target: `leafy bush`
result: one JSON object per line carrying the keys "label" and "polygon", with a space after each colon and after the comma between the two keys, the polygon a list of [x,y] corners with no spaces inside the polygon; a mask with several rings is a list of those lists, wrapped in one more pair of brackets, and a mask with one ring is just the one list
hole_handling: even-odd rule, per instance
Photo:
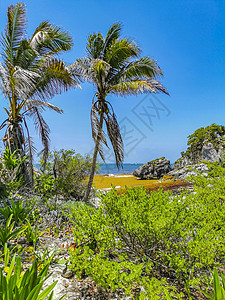
{"label": "leafy bush", "polygon": [[214,122],[212,125],[206,127],[202,127],[198,129],[192,134],[188,136],[188,143],[186,144],[190,147],[188,147],[185,155],[189,155],[197,150],[201,150],[205,142],[206,143],[212,143],[215,147],[217,149],[223,140],[223,145],[224,143],[225,130],[225,126],[220,125],[216,125]]}
{"label": "leafy bush", "polygon": [[[74,233],[77,245],[71,252],[71,268],[75,270],[78,276],[87,275],[92,276],[96,282],[105,288],[123,288],[132,293],[132,280],[139,286],[144,286],[148,296],[153,294],[162,298],[164,294],[162,286],[171,285],[176,281],[185,290],[185,281],[192,287],[208,283],[211,269],[224,264],[225,256],[225,175],[225,170],[213,163],[213,168],[207,179],[200,176],[194,176],[195,186],[195,193],[185,192],[179,196],[174,196],[169,192],[157,191],[148,196],[143,188],[130,188],[118,195],[115,189],[101,197],[102,205],[98,210],[80,204],[72,210],[72,218],[76,226]],[[151,283],[154,278],[159,281],[157,290],[152,294],[148,294],[151,289]],[[102,270],[97,272],[97,265]]]}
{"label": "leafy bush", "polygon": [[20,159],[17,154],[18,151],[14,151],[12,154],[8,148],[6,148],[3,152],[2,150],[2,155],[0,159],[0,198],[4,198],[8,196],[8,194],[17,191],[23,184],[23,174],[22,170],[25,160],[26,162],[27,157]]}
{"label": "leafy bush", "polygon": [[[89,156],[84,156],[84,157],[79,154],[75,154],[75,150],[63,150],[58,151],[54,151],[50,156],[45,171],[41,171],[41,174],[37,174],[36,179],[36,183],[35,190],[40,194],[46,197],[50,197],[54,195],[61,195],[66,198],[72,196],[77,199],[81,199],[85,190],[86,186],[84,182],[85,179],[89,174],[91,166],[91,160]],[[41,166],[43,166],[43,160],[41,160]]]}

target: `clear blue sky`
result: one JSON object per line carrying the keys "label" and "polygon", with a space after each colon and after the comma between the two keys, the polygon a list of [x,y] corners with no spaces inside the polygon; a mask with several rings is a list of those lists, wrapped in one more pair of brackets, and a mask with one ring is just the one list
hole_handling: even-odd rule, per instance
{"label": "clear blue sky", "polygon": [[[165,77],[162,81],[170,93],[170,97],[159,94],[155,97],[143,95],[125,98],[115,97],[109,97],[120,122],[124,140],[126,157],[124,162],[145,162],[164,155],[173,162],[179,157],[181,151],[186,149],[187,136],[200,127],[215,123],[225,125],[225,2],[221,0],[190,0],[170,1],[166,0],[142,1],[111,1],[41,0],[35,1],[24,1],[27,7],[28,15],[28,35],[31,35],[40,22],[46,19],[55,24],[60,25],[70,32],[74,41],[74,46],[72,50],[62,56],[67,63],[73,63],[76,58],[85,56],[85,46],[88,34],[101,31],[104,35],[110,26],[116,21],[123,22],[123,36],[133,39],[141,46],[143,55],[148,55],[157,60],[164,73]],[[90,111],[94,88],[88,84],[83,84],[82,89],[72,90],[54,98],[51,102],[65,110],[62,116],[54,112],[46,112],[44,116],[51,129],[51,149],[72,148],[81,154],[88,153],[93,147],[90,125]],[[18,2],[0,0],[0,27],[3,32],[6,22],[6,13],[8,5]],[[32,134],[35,138],[36,146],[41,150],[41,145],[37,135],[33,130]],[[1,106],[7,105],[2,95],[0,95]],[[0,121],[7,117],[1,108]],[[111,162],[110,153],[106,153],[108,158]]]}

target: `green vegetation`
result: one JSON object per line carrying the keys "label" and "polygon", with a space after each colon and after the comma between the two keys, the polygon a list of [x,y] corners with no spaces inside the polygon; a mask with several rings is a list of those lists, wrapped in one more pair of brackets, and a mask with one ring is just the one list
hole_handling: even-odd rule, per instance
{"label": "green vegetation", "polygon": [[20,224],[24,221],[31,211],[32,209],[32,204],[24,201],[19,202],[18,200],[15,204],[14,200],[11,199],[10,204],[11,205],[7,205],[6,202],[3,201],[4,205],[4,208],[0,208],[0,213],[5,219],[6,221],[12,214],[12,220],[16,222],[16,224]]}
{"label": "green vegetation", "polygon": [[[8,272],[5,276],[2,269],[0,269],[0,300],[10,299],[11,300],[41,300],[45,299],[52,300],[53,298],[53,294],[52,290],[57,283],[56,281],[48,287],[42,291],[41,291],[44,283],[49,276],[47,275],[49,264],[46,264],[44,268],[38,273],[38,266],[36,260],[29,269],[23,272],[23,266],[20,257],[14,255],[14,256],[9,267],[6,266],[4,270]],[[9,256],[8,250],[9,249],[5,248],[5,258]],[[46,297],[49,295],[48,299]]]}
{"label": "green vegetation", "polygon": [[[223,266],[225,257],[225,243],[224,239],[225,229],[225,169],[218,165],[212,163],[209,167],[214,168],[207,179],[199,175],[192,178],[195,183],[195,190],[196,194],[185,192],[181,195],[172,197],[171,193],[160,190],[147,195],[143,188],[130,188],[118,195],[115,189],[110,191],[107,195],[101,197],[102,205],[98,210],[84,205],[78,205],[72,209],[72,217],[76,228],[74,232],[76,243],[76,248],[71,250],[71,268],[76,272],[77,276],[91,276],[97,284],[106,289],[122,288],[129,294],[134,295],[133,289],[134,285],[145,287],[146,293],[140,292],[139,297],[156,297],[153,299],[162,299],[164,294],[164,288],[173,286],[176,291],[181,290],[187,295],[187,286],[191,287],[192,297],[198,287],[209,283],[211,270],[215,267]],[[182,294],[175,296],[182,298]]]}
{"label": "green vegetation", "polygon": [[4,225],[0,227],[0,246],[4,247],[7,242],[14,237],[15,237],[24,231],[25,229],[21,227],[17,229],[14,229],[14,223],[15,222],[11,223],[12,218],[12,214],[7,220],[5,226]]}
{"label": "green vegetation", "polygon": [[[62,149],[59,151],[55,151],[49,155],[47,165],[43,159],[40,161],[41,165],[41,171],[36,174],[35,179],[35,184],[34,188],[35,192],[43,197],[48,198],[52,198],[50,197],[60,195],[66,198],[73,197],[80,201],[84,196],[84,191],[86,187],[84,181],[90,172],[92,159],[87,155],[83,157],[79,154],[75,154],[75,150],[66,150]],[[43,172],[43,165],[46,164],[45,170]],[[96,169],[97,171],[98,166],[97,164]]]}
{"label": "green vegetation", "polygon": [[[26,8],[22,2],[8,7],[6,31],[2,35],[2,52],[0,66],[0,87],[8,103],[7,118],[1,125],[0,130],[6,128],[4,139],[5,149],[0,156],[0,300],[30,300],[53,299],[53,289],[57,282],[43,290],[43,285],[49,276],[48,271],[50,263],[57,262],[65,265],[65,273],[69,269],[75,272],[78,278],[84,279],[88,277],[109,294],[116,291],[119,298],[129,294],[133,299],[203,299],[204,295],[210,299],[225,299],[225,278],[222,271],[225,261],[225,171],[224,164],[208,163],[209,170],[208,177],[197,175],[190,178],[194,185],[194,193],[187,190],[176,196],[169,192],[164,192],[162,187],[173,185],[173,180],[162,180],[160,190],[157,182],[154,187],[158,191],[148,191],[143,187],[125,187],[126,183],[120,178],[115,179],[115,183],[124,186],[119,192],[114,188],[108,193],[99,195],[101,201],[98,208],[87,202],[97,167],[96,162],[98,153],[103,157],[102,146],[107,144],[102,125],[106,125],[108,137],[113,147],[118,168],[123,162],[123,144],[117,120],[112,106],[106,99],[108,95],[114,94],[122,96],[161,92],[169,94],[157,78],[163,75],[162,71],[154,60],[149,57],[140,57],[140,48],[132,41],[121,37],[121,25],[117,23],[111,26],[104,38],[101,33],[89,35],[87,46],[87,56],[67,67],[57,55],[72,48],[72,37],[59,27],[45,21],[40,24],[29,39],[26,34]],[[49,153],[49,127],[41,115],[47,107],[61,114],[61,109],[48,102],[53,96],[77,85],[77,76],[94,84],[96,88],[91,111],[92,134],[95,144],[93,159],[88,156],[82,156],[73,150],[62,150]],[[186,156],[202,149],[204,143],[212,143],[217,149],[224,144],[225,126],[214,125],[200,128],[188,137],[188,147]],[[32,162],[34,150],[26,120],[28,116],[33,118],[35,126],[41,135],[43,147],[40,170],[34,170]],[[73,238],[73,242],[62,244],[60,249],[49,249],[43,242],[45,238],[58,238],[59,243],[66,236]],[[96,177],[96,186],[104,183],[103,177]],[[137,179],[130,178],[126,181],[131,185],[136,185]],[[54,258],[61,252],[61,257]]]}
{"label": "green vegetation", "polygon": [[107,133],[113,148],[118,169],[122,164],[124,156],[123,151],[123,144],[117,119],[112,106],[106,99],[110,94],[122,96],[133,95],[137,95],[143,93],[155,93],[159,92],[168,93],[164,86],[156,79],[164,74],[154,60],[149,57],[140,57],[140,48],[135,42],[125,38],[121,38],[121,24],[115,23],[109,29],[105,38],[100,32],[92,34],[88,37],[88,41],[86,47],[87,56],[81,59],[77,59],[75,63],[70,66],[71,72],[92,83],[96,87],[96,92],[92,103],[91,116],[92,136],[95,143],[91,172],[85,197],[85,201],[87,201],[90,193],[93,181],[98,152],[104,161],[103,151],[102,147],[107,145],[106,137],[103,128],[104,121],[107,129]]}
{"label": "green vegetation", "polygon": [[26,37],[26,7],[22,2],[8,7],[6,29],[2,36],[1,48],[2,52],[0,66],[1,89],[8,102],[8,108],[4,108],[7,115],[6,120],[1,124],[0,129],[6,128],[5,135],[3,139],[5,146],[12,155],[16,150],[16,154],[21,160],[29,154],[29,162],[23,164],[23,179],[28,183],[32,183],[32,158],[34,149],[26,120],[28,116],[33,118],[35,126],[41,137],[44,148],[43,153],[46,160],[49,149],[49,127],[43,118],[42,113],[45,109],[51,109],[61,114],[61,109],[53,105],[48,102],[53,96],[72,87],[76,86],[76,82],[62,60],[58,59],[59,54],[72,48],[72,39],[70,35],[60,27],[52,24],[47,21],[42,22],[36,29],[33,35],[29,38]]}

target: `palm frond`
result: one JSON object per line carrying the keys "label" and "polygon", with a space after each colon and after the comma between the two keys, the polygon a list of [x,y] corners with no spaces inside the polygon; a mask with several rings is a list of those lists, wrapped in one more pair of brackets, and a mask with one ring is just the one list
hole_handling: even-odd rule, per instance
{"label": "palm frond", "polygon": [[2,91],[4,96],[6,97],[10,97],[10,86],[9,77],[6,69],[0,61],[0,88]]}
{"label": "palm frond", "polygon": [[132,41],[127,40],[129,39],[122,39],[114,42],[110,48],[106,50],[105,59],[111,66],[113,68],[117,68],[115,69],[121,68],[126,61],[127,63],[129,59],[138,57],[140,54],[140,48]]}
{"label": "palm frond", "polygon": [[88,38],[88,40],[86,48],[88,57],[94,59],[101,58],[102,50],[103,52],[104,43],[104,39],[101,33],[93,33],[95,34],[91,34]]}
{"label": "palm frond", "polygon": [[44,21],[38,26],[30,40],[30,45],[40,56],[52,54],[56,54],[60,52],[69,50],[73,47],[72,38],[68,32],[64,30],[59,26],[54,25],[48,22],[49,21]]}
{"label": "palm frond", "polygon": [[28,126],[27,125],[25,117],[24,119],[24,123],[27,133],[27,137],[24,144],[25,145],[24,149],[25,151],[25,155],[28,156],[28,160],[26,164],[27,167],[25,168],[26,172],[27,180],[33,186],[34,174],[33,161],[33,156],[37,151],[37,150],[34,146],[34,144],[29,132]]}
{"label": "palm frond", "polygon": [[41,59],[37,56],[37,54],[32,48],[27,40],[22,40],[18,48],[15,59],[15,65],[19,66],[24,69],[31,70],[32,70],[32,66],[37,59]]}
{"label": "palm frond", "polygon": [[137,95],[139,94],[152,92],[153,93],[162,92],[168,95],[169,95],[168,91],[166,89],[159,81],[153,80],[140,80],[136,80],[124,81],[117,84],[111,87],[109,91],[110,92],[114,94],[123,96],[128,95]]}
{"label": "palm frond", "polygon": [[8,8],[7,16],[8,20],[7,25],[5,32],[5,36],[2,37],[3,41],[5,55],[6,59],[12,63],[13,63],[15,58],[15,54],[17,50],[22,39],[24,38],[26,25],[26,9],[25,5],[21,2],[15,5],[10,5]]}
{"label": "palm frond", "polygon": [[91,113],[91,121],[92,135],[93,139],[95,142],[96,144],[98,136],[100,137],[99,148],[98,146],[98,151],[100,155],[104,162],[103,144],[104,145],[107,147],[108,147],[105,134],[103,130],[100,125],[99,114],[98,110],[96,107],[95,103],[92,104]]}
{"label": "palm frond", "polygon": [[124,159],[124,151],[122,137],[121,137],[119,125],[117,121],[115,113],[113,112],[112,114],[110,113],[104,115],[104,119],[107,127],[107,133],[113,147],[114,152],[116,160],[116,164],[118,169],[121,167]]}
{"label": "palm frond", "polygon": [[44,147],[42,151],[41,152],[43,155],[44,162],[43,167],[45,170],[45,166],[47,161],[49,151],[50,141],[49,135],[50,131],[49,127],[43,118],[41,114],[41,113],[37,107],[33,107],[31,111],[30,110],[31,115],[34,119],[34,122],[36,130],[38,131],[42,141],[43,147]]}
{"label": "palm frond", "polygon": [[27,133],[27,138],[25,140],[25,155],[26,155],[30,157],[31,162],[33,162],[33,156],[37,151],[37,150],[34,145],[32,138],[30,135],[27,123],[24,117],[24,123]]}
{"label": "palm frond", "polygon": [[107,35],[106,36],[102,53],[102,59],[105,59],[105,54],[107,49],[110,48],[113,43],[114,42],[118,39],[119,39],[121,31],[121,23],[116,22],[116,23],[113,24],[108,31]]}
{"label": "palm frond", "polygon": [[52,98],[56,95],[68,90],[69,88],[74,87],[78,85],[77,81],[73,78],[71,73],[62,60],[53,58],[55,59],[49,59],[44,63],[43,63],[39,70],[41,77],[37,82],[35,87],[31,93],[29,94],[29,98],[33,97],[41,100],[45,101]]}
{"label": "palm frond", "polygon": [[96,59],[92,61],[90,68],[90,75],[92,79],[93,82],[101,89],[103,88],[106,77],[107,77],[111,67],[108,63],[104,61],[99,59]]}
{"label": "palm frond", "polygon": [[74,77],[79,79],[80,80],[91,81],[91,68],[90,68],[92,60],[90,58],[86,57],[85,58],[77,59],[76,59],[75,63],[72,64],[68,66],[67,67],[70,72]]}
{"label": "palm frond", "polygon": [[143,57],[141,58],[136,60],[128,64],[120,74],[119,74],[122,78],[124,74],[125,79],[143,78],[150,79],[158,77],[163,75],[162,71],[157,64],[155,60],[154,60],[149,57]]}
{"label": "palm frond", "polygon": [[17,65],[14,69],[13,77],[14,83],[14,94],[19,98],[26,99],[29,94],[35,89],[36,85],[36,83],[41,77],[40,75],[36,73],[22,68],[18,66]]}
{"label": "palm frond", "polygon": [[24,105],[24,108],[27,110],[29,110],[33,108],[34,107],[38,107],[42,109],[43,111],[46,108],[51,109],[57,112],[58,113],[63,113],[63,110],[60,108],[48,102],[43,101],[39,100],[27,100]]}

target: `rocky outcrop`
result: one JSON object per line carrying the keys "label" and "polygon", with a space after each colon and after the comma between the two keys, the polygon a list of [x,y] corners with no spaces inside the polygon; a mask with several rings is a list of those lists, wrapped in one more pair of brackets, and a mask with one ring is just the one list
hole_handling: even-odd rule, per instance
{"label": "rocky outcrop", "polygon": [[198,163],[200,164],[196,164],[180,167],[182,168],[175,169],[173,168],[168,174],[169,176],[173,176],[173,178],[179,180],[183,180],[187,178],[188,177],[193,176],[197,174],[201,174],[203,176],[207,177],[208,173],[208,169],[209,170],[206,164],[204,163]]}
{"label": "rocky outcrop", "polygon": [[164,157],[154,160],[149,162],[141,166],[133,172],[133,175],[140,178],[141,179],[157,179],[168,173],[171,169],[170,161],[168,160]]}
{"label": "rocky outcrop", "polygon": [[186,178],[197,173],[199,173],[203,175],[203,176],[207,176],[208,168],[204,161],[215,162],[221,162],[223,158],[224,154],[224,147],[223,143],[219,144],[220,145],[217,144],[216,146],[211,143],[205,142],[201,148],[197,149],[194,151],[186,153],[183,153],[182,157],[177,160],[174,164],[172,170],[173,171],[170,171],[168,175],[170,175],[177,179],[181,179],[181,180]]}
{"label": "rocky outcrop", "polygon": [[173,166],[173,170],[177,170],[183,168],[187,166],[195,165],[200,163],[203,161],[216,162],[220,162],[223,158],[224,152],[224,148],[221,144],[217,147],[216,147],[211,143],[205,143],[200,150],[197,149],[194,151],[190,153],[183,153],[182,157],[177,160],[174,164]]}

